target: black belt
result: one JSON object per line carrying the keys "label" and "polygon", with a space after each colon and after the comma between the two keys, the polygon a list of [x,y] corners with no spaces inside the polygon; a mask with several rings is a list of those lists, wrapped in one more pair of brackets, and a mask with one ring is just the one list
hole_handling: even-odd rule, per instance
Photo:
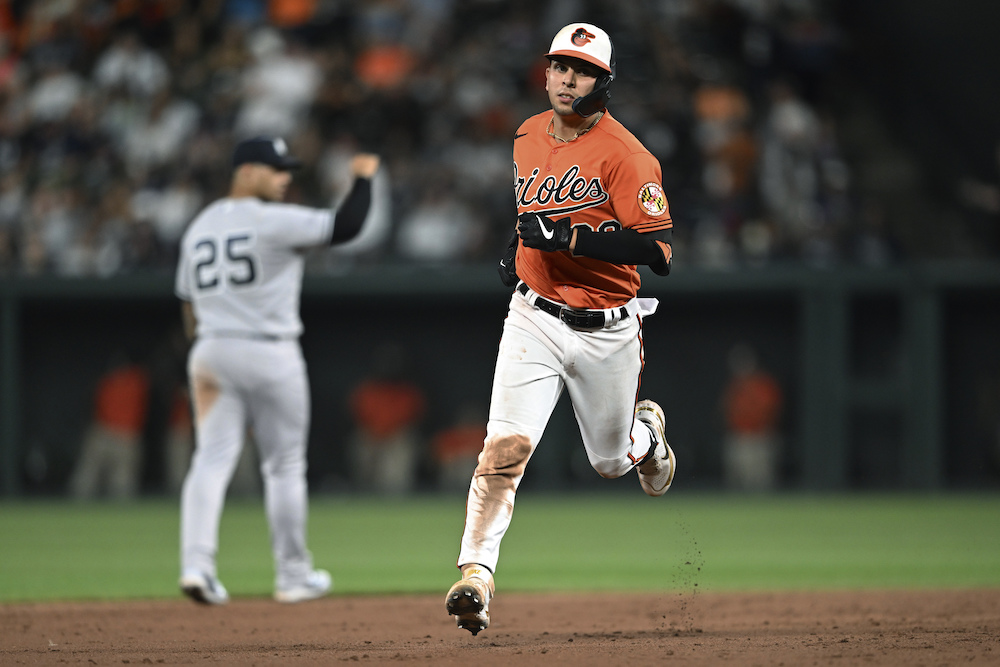
{"label": "black belt", "polygon": [[[540,295],[536,295],[534,306],[546,313],[562,321],[572,328],[577,329],[596,329],[605,327],[605,312],[601,310],[588,310],[574,309],[547,299]],[[522,281],[516,288],[522,295],[527,296],[529,287]],[[624,306],[619,308],[620,314],[619,321],[627,319],[630,315]]]}

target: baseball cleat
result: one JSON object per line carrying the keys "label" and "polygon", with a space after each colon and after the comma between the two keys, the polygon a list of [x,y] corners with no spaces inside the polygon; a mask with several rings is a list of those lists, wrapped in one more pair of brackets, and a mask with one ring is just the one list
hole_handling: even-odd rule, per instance
{"label": "baseball cleat", "polygon": [[295,603],[317,599],[326,595],[332,589],[332,579],[330,573],[324,570],[313,570],[305,583],[291,588],[276,590],[274,594],[274,599],[283,603]]}
{"label": "baseball cleat", "polygon": [[214,577],[195,570],[185,570],[180,579],[179,584],[182,592],[196,602],[208,605],[223,605],[229,601],[229,594],[219,580]]}
{"label": "baseball cleat", "polygon": [[467,571],[462,573],[464,578],[453,585],[446,596],[446,608],[448,613],[456,618],[457,627],[468,630],[474,636],[488,627],[490,621],[488,607],[492,595],[491,584],[477,576],[469,576]]}
{"label": "baseball cleat", "polygon": [[663,495],[670,487],[674,476],[676,464],[675,456],[665,438],[665,417],[664,413],[658,404],[650,400],[641,400],[636,407],[636,418],[648,427],[653,437],[654,444],[650,452],[637,467],[637,471],[641,486],[646,494],[656,497]]}

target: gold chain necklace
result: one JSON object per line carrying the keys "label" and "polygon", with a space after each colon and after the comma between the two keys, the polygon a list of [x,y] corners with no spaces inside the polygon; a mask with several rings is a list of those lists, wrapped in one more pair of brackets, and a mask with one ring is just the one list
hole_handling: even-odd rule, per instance
{"label": "gold chain necklace", "polygon": [[554,128],[554,116],[551,118],[546,131],[548,135],[561,142],[568,143],[578,138],[591,130],[604,115],[604,111],[601,111],[593,123],[584,129],[577,131],[572,139],[566,140],[559,136],[554,134],[553,130]]}

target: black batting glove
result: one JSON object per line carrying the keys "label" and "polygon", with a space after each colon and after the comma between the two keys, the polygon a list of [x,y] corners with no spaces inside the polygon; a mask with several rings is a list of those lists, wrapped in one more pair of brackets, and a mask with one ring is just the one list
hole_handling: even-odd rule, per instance
{"label": "black batting glove", "polygon": [[503,255],[499,262],[498,271],[500,278],[503,284],[508,287],[513,287],[518,283],[519,278],[516,272],[516,253],[518,246],[518,236],[516,228],[511,236],[507,246]]}
{"label": "black batting glove", "polygon": [[570,243],[572,238],[572,229],[569,216],[555,221],[541,214],[525,212],[518,216],[518,231],[521,239],[526,247],[537,249],[548,252],[569,250]]}

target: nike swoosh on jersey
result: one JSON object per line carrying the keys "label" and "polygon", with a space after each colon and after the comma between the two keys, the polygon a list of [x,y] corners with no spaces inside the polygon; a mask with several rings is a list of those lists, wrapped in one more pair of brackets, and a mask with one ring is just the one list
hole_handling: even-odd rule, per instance
{"label": "nike swoosh on jersey", "polygon": [[521,134],[515,134],[514,139],[515,140],[522,137],[527,135],[529,133],[523,133]]}

